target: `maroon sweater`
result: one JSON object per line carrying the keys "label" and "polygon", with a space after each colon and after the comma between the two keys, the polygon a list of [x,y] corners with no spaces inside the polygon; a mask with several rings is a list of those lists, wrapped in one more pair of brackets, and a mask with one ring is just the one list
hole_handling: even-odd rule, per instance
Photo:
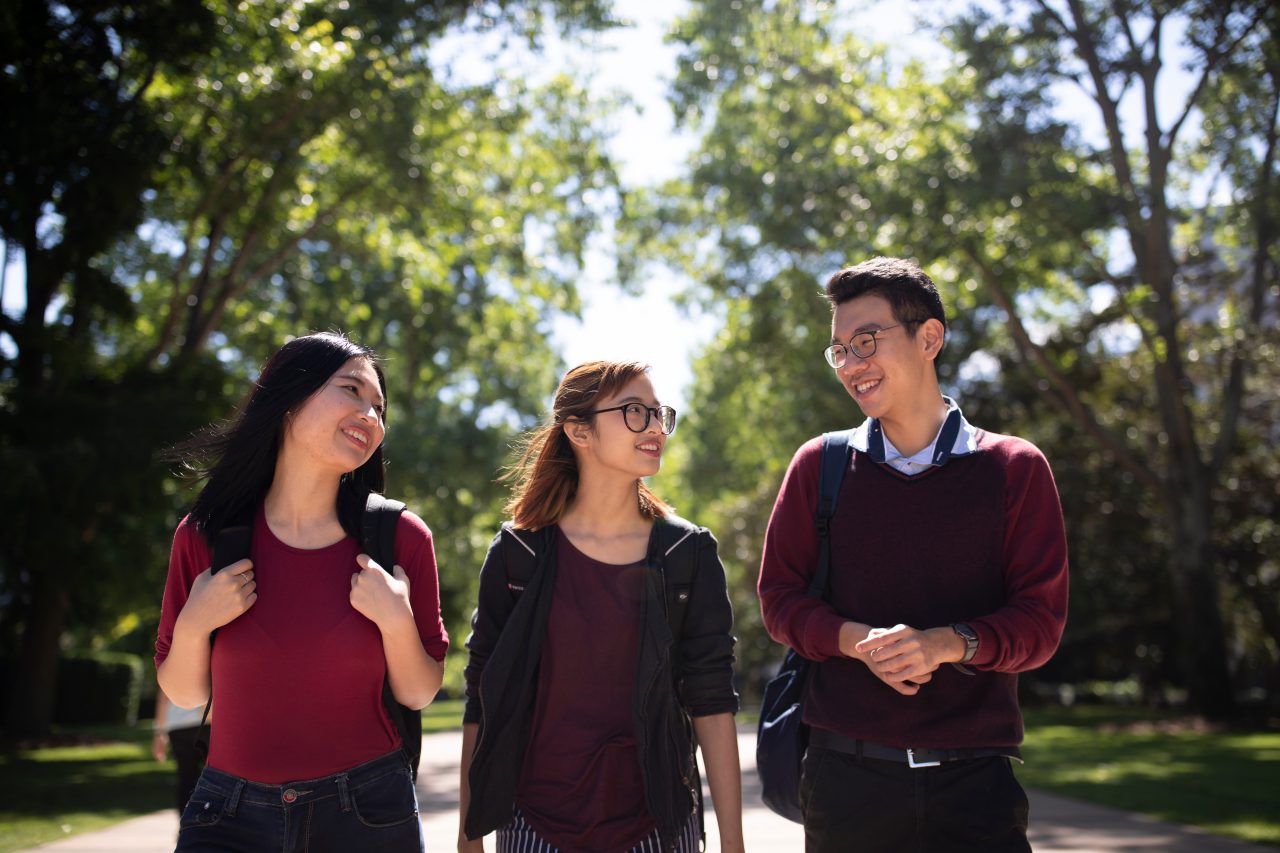
{"label": "maroon sweater", "polygon": [[[776,640],[821,663],[812,676],[802,715],[810,725],[869,741],[907,748],[964,748],[1019,745],[1023,736],[1022,720],[1017,701],[1017,673],[1043,665],[1055,651],[1065,623],[1068,585],[1066,541],[1060,502],[1048,463],[1036,447],[1022,439],[977,431],[978,450],[910,478],[855,451],[841,489],[831,535],[832,562],[829,604],[807,595],[819,548],[813,521],[821,456],[821,438],[809,441],[795,454],[780,490],[767,531],[758,588],[766,628]],[[962,621],[974,626],[981,643],[968,676],[951,666],[941,666],[915,696],[901,696],[874,676],[862,662],[840,655],[837,632],[846,619],[884,628],[901,623],[922,630]]]}

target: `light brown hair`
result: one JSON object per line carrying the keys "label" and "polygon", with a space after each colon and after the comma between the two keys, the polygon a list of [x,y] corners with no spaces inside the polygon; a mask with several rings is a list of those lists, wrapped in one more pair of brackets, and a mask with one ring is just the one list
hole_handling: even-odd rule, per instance
{"label": "light brown hair", "polygon": [[[577,460],[564,428],[565,423],[572,420],[585,421],[594,425],[595,414],[591,414],[600,401],[617,392],[633,379],[648,372],[651,366],[638,362],[591,361],[570,369],[559,384],[549,420],[526,436],[520,446],[518,460],[505,473],[501,479],[513,481],[513,493],[506,508],[517,528],[536,530],[558,522],[570,506],[576,494],[579,474]],[[663,518],[671,512],[671,507],[653,494],[641,479],[636,480],[640,514],[649,519]]]}

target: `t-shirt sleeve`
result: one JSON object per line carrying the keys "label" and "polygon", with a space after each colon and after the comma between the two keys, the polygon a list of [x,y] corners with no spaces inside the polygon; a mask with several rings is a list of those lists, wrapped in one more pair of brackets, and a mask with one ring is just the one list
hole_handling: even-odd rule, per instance
{"label": "t-shirt sleeve", "polygon": [[197,529],[188,516],[181,522],[176,530],[171,550],[167,577],[162,600],[160,622],[156,641],[154,661],[158,669],[170,651],[176,620],[187,600],[196,577],[211,565],[211,552],[205,538]]}
{"label": "t-shirt sleeve", "polygon": [[411,606],[424,649],[435,661],[443,661],[449,643],[441,612],[439,580],[432,535],[424,521],[415,514],[407,510],[401,513],[396,541],[396,560],[405,572],[409,582]]}

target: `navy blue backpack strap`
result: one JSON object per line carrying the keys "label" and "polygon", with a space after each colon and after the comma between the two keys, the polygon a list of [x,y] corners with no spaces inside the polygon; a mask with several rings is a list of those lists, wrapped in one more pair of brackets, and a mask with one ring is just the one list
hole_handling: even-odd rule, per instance
{"label": "navy blue backpack strap", "polygon": [[849,466],[851,430],[825,433],[823,438],[818,500],[814,520],[819,539],[819,552],[813,580],[808,590],[809,595],[825,599],[827,594],[830,569],[830,524],[835,512],[844,475]]}
{"label": "navy blue backpack strap", "polygon": [[[802,706],[810,675],[818,665],[802,657],[792,649],[787,651],[778,673],[765,686],[757,734],[757,771],[761,784],[761,798],[772,811],[792,821],[804,822],[799,799],[802,760],[809,741],[809,728],[802,720]],[[844,476],[850,465],[850,441],[852,430],[823,434],[821,465],[814,519],[819,545],[813,580],[808,589],[809,595],[825,600],[828,596],[831,558],[830,536],[831,526]]]}

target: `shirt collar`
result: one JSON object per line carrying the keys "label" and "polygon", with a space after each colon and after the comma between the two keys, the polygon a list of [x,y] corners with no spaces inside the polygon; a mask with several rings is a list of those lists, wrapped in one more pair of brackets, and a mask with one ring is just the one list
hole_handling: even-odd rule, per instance
{"label": "shirt collar", "polygon": [[[910,458],[936,466],[942,466],[953,456],[967,455],[976,452],[978,448],[975,428],[965,419],[959,406],[951,397],[942,396],[943,401],[949,406],[943,423],[933,442],[926,448]],[[851,445],[855,450],[868,454],[872,460],[878,463],[885,463],[890,455],[887,449],[893,446],[885,437],[879,419],[869,418],[854,430]],[[892,457],[896,458],[903,455],[894,447]]]}

